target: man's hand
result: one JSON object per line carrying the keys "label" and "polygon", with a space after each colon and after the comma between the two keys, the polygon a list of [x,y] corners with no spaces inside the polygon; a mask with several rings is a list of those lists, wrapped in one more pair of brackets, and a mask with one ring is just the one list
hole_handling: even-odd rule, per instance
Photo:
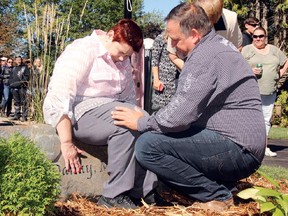
{"label": "man's hand", "polygon": [[117,111],[112,111],[111,113],[114,120],[114,124],[118,126],[125,126],[130,129],[135,130],[137,130],[137,127],[138,119],[144,116],[144,114],[139,108],[135,106],[134,110],[126,107],[115,107],[115,110]]}
{"label": "man's hand", "polygon": [[79,159],[78,154],[80,154],[84,152],[76,147],[73,143],[64,143],[62,144],[61,145],[61,151],[65,162],[65,166],[68,172],[70,172],[69,171],[71,167],[72,173],[78,173],[76,172],[80,173],[81,172],[82,166]]}

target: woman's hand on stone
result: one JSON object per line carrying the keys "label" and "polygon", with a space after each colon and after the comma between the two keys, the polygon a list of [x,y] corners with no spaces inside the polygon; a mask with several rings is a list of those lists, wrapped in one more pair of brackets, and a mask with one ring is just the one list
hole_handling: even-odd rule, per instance
{"label": "woman's hand on stone", "polygon": [[72,172],[76,174],[81,172],[82,166],[79,159],[78,154],[80,154],[84,152],[84,151],[79,149],[72,143],[65,143],[61,144],[61,151],[65,162],[65,166],[68,172],[69,172],[71,167]]}

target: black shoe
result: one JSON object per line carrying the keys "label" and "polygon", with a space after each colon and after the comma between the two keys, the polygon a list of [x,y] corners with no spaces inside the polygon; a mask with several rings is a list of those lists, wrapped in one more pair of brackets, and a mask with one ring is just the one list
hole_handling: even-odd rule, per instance
{"label": "black shoe", "polygon": [[11,117],[10,120],[19,120],[21,118],[17,116],[13,116],[15,117]]}
{"label": "black shoe", "polygon": [[114,198],[109,198],[102,196],[100,198],[97,203],[99,205],[104,205],[108,207],[109,208],[116,207],[128,209],[136,209],[137,207],[130,198],[130,197],[120,194],[122,195],[119,195]]}
{"label": "black shoe", "polygon": [[160,196],[156,190],[151,191],[148,195],[144,198],[145,203],[150,204],[148,205],[164,206],[173,206],[173,203],[167,201],[162,197]]}

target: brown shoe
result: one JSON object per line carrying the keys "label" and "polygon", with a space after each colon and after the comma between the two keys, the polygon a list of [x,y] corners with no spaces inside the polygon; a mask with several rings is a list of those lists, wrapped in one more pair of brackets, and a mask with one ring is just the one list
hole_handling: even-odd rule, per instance
{"label": "brown shoe", "polygon": [[197,202],[193,203],[192,207],[198,208],[202,209],[206,211],[208,210],[216,212],[222,212],[228,210],[232,205],[233,207],[234,203],[233,197],[225,201],[222,201],[214,200],[204,203]]}

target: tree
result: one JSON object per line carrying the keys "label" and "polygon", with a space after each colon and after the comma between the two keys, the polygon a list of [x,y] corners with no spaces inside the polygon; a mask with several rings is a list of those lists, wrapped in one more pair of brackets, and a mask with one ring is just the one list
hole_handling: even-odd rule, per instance
{"label": "tree", "polygon": [[146,27],[143,27],[143,34],[144,38],[150,38],[155,39],[163,30],[163,28],[161,28],[160,24],[149,22],[149,23],[144,26]]}
{"label": "tree", "polygon": [[3,0],[5,1],[1,1],[0,12],[0,21],[1,19],[0,26],[0,51],[1,55],[6,56],[11,56],[16,47],[20,46],[17,42],[19,28],[18,30],[17,26],[18,28],[18,23],[16,18],[14,14],[13,8],[11,2],[7,0]]}
{"label": "tree", "polygon": [[159,33],[165,29],[164,17],[160,13],[155,10],[155,11],[147,13],[145,13],[140,17],[137,19],[139,20],[138,22],[141,27],[143,30],[144,37],[146,37],[155,38]]}
{"label": "tree", "polygon": [[[124,14],[124,1],[106,0],[105,1],[99,0],[92,1],[84,0],[65,0],[67,1],[62,1],[59,7],[60,16],[65,17],[68,12],[72,9],[71,13],[70,26],[68,37],[71,40],[88,35],[95,29],[101,29],[105,31],[109,30],[117,21],[123,18]],[[137,20],[140,15],[141,17],[141,11],[143,7],[143,0],[134,0],[132,5],[133,13],[133,19]]]}

